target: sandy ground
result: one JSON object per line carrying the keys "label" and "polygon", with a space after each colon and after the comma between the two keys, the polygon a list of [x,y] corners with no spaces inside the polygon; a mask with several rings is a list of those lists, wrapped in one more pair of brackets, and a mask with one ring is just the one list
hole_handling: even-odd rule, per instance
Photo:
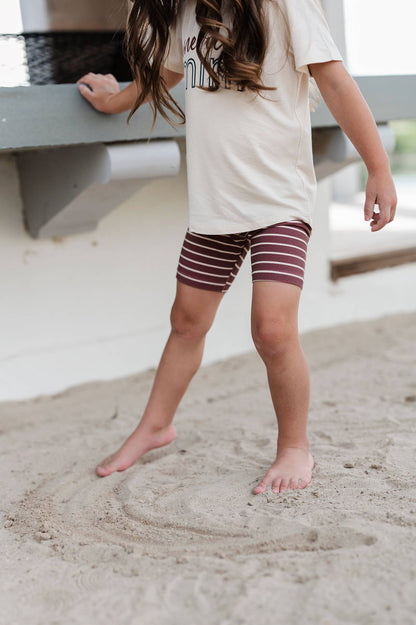
{"label": "sandy ground", "polygon": [[415,486],[416,412],[416,315],[404,315],[362,324],[355,324],[307,334],[301,338],[311,366],[313,389],[309,426],[311,449],[319,466],[310,485],[304,491],[253,496],[250,490],[274,458],[276,427],[262,363],[254,353],[201,369],[177,413],[178,438],[171,446],[151,452],[127,471],[102,479],[95,477],[94,464],[121,442],[135,425],[150,389],[153,371],[110,382],[84,384],[53,396],[0,405],[2,500],[0,584],[3,592],[0,623],[41,625],[111,623],[119,625],[207,625],[390,624],[416,624],[416,490]]}

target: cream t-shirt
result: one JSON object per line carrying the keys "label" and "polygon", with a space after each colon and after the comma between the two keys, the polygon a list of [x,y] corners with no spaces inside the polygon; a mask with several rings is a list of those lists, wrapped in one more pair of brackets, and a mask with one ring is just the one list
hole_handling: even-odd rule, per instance
{"label": "cream t-shirt", "polygon": [[[311,224],[316,191],[316,179],[313,163],[309,98],[309,73],[308,64],[343,59],[331,35],[319,0],[263,0],[270,31],[269,44],[261,76],[264,85],[277,87],[276,91],[262,91],[263,98],[250,91],[240,91],[232,84],[213,92],[197,89],[198,85],[208,86],[209,76],[198,59],[195,48],[199,27],[195,18],[195,0],[184,0],[180,6],[176,23],[171,29],[170,41],[163,65],[173,71],[184,74],[186,127],[186,151],[189,209],[189,229],[194,232],[208,234],[223,234],[244,232],[288,220],[299,219]],[[288,58],[286,51],[285,24],[278,6],[287,18],[291,48]],[[220,52],[220,48],[212,53],[211,63],[214,68]],[[231,25],[228,15],[223,15],[223,21]]]}

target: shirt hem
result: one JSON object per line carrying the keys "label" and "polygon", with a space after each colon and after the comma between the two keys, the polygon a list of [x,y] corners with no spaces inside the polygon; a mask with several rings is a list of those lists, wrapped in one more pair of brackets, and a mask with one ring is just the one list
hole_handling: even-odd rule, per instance
{"label": "shirt hem", "polygon": [[261,221],[236,225],[226,224],[214,227],[195,225],[191,220],[189,223],[189,231],[198,234],[214,235],[227,234],[239,234],[243,232],[247,232],[258,229],[268,227],[275,224],[290,221],[302,221],[307,224],[312,228],[312,221],[311,216],[301,215],[303,216],[285,216],[279,217],[276,221],[276,218],[269,218],[263,221]]}

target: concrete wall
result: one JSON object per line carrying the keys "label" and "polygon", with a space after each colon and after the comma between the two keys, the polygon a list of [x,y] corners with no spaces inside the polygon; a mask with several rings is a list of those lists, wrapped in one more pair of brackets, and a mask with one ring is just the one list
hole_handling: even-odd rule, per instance
{"label": "concrete wall", "polygon": [[[0,260],[2,339],[0,346],[0,400],[22,399],[56,392],[82,382],[117,378],[156,366],[169,331],[169,314],[175,291],[175,269],[187,222],[186,180],[184,142],[180,140],[182,163],[179,177],[154,181],[104,219],[96,231],[55,240],[34,240],[25,231],[22,220],[22,210],[15,159],[11,154],[0,157]],[[330,185],[329,181],[320,185],[314,228],[300,318],[300,329],[305,330],[407,310],[416,310],[416,291],[410,287],[416,283],[416,264],[342,280],[336,286],[328,281],[328,208]],[[253,349],[249,321],[251,288],[250,263],[246,260],[236,281],[222,303],[216,321],[207,341],[204,364]]]}

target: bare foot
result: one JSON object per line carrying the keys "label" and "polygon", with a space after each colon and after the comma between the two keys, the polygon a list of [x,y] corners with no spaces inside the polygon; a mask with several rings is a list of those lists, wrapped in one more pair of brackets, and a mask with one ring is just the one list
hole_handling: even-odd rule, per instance
{"label": "bare foot", "polygon": [[259,484],[253,490],[254,494],[263,493],[270,483],[272,487],[272,492],[277,493],[285,492],[289,488],[293,490],[298,488],[303,489],[308,485],[312,477],[312,470],[314,466],[314,461],[312,456],[306,449],[291,447],[286,447],[278,451],[276,459],[274,463]]}
{"label": "bare foot", "polygon": [[133,464],[137,459],[152,449],[164,446],[172,442],[176,436],[176,428],[171,424],[165,428],[154,430],[144,425],[139,425],[123,444],[118,451],[104,459],[96,468],[97,475],[101,477],[107,476],[116,471],[123,471]]}

